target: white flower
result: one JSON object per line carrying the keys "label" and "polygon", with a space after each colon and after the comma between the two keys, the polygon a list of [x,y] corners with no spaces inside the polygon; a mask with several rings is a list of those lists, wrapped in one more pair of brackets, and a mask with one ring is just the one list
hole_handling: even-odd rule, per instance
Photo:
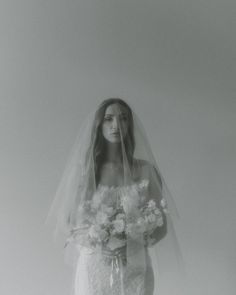
{"label": "white flower", "polygon": [[160,227],[163,225],[163,220],[162,216],[158,218],[156,224],[159,228]]}
{"label": "white flower", "polygon": [[148,204],[148,208],[153,209],[157,208],[156,207],[156,204],[154,200],[149,200]]}
{"label": "white flower", "polygon": [[116,219],[124,219],[125,218],[125,214],[124,213],[120,213],[116,215]]}
{"label": "white flower", "polygon": [[94,209],[98,209],[98,208],[100,204],[100,199],[98,197],[94,196],[94,198],[92,202],[91,207]]}
{"label": "white flower", "polygon": [[94,209],[98,209],[98,208],[100,205],[104,197],[103,195],[98,192],[95,192],[95,193],[91,202],[91,207]]}
{"label": "white flower", "polygon": [[117,219],[113,221],[114,230],[112,232],[113,234],[118,233],[122,233],[124,231],[125,227],[125,225],[124,220],[120,219]]}
{"label": "white flower", "polygon": [[109,217],[113,215],[115,210],[111,207],[109,207],[103,204],[101,207],[101,210],[106,213]]}
{"label": "white flower", "polygon": [[150,180],[144,179],[140,182],[139,187],[142,189],[148,186],[149,181]]}
{"label": "white flower", "polygon": [[165,199],[163,198],[162,198],[160,203],[162,207],[163,208],[167,208],[167,203]]}
{"label": "white flower", "polygon": [[88,210],[86,210],[86,208],[82,205],[80,205],[77,210],[77,212],[76,221],[79,223],[83,223],[87,218],[88,220]]}
{"label": "white flower", "polygon": [[139,217],[137,220],[137,224],[142,224],[146,223],[144,218],[143,217]]}
{"label": "white flower", "polygon": [[105,225],[109,223],[109,220],[107,214],[106,214],[103,212],[99,211],[96,216],[96,220],[98,224],[101,224]]}
{"label": "white flower", "polygon": [[157,219],[155,214],[151,214],[147,216],[148,221],[151,223],[155,223]]}
{"label": "white flower", "polygon": [[160,211],[157,207],[154,212],[157,216],[160,212]]}
{"label": "white flower", "polygon": [[103,241],[107,239],[108,238],[108,234],[106,230],[100,230],[99,233],[100,241]]}
{"label": "white flower", "polygon": [[154,212],[158,219],[159,218],[161,217],[162,219],[162,213],[161,212],[157,207],[157,210],[156,208]]}

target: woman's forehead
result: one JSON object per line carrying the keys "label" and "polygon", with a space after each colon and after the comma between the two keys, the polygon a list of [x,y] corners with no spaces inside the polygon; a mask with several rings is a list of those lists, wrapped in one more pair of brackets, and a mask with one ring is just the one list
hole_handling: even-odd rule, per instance
{"label": "woman's forehead", "polygon": [[105,112],[105,115],[116,115],[127,114],[127,111],[125,107],[117,103],[113,104],[112,104],[108,106]]}

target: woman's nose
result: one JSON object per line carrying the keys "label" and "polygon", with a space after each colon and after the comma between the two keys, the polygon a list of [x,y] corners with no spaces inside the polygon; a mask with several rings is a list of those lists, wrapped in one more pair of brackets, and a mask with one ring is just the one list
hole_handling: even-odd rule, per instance
{"label": "woman's nose", "polygon": [[115,117],[112,123],[112,128],[114,129],[118,129],[119,124],[117,119]]}

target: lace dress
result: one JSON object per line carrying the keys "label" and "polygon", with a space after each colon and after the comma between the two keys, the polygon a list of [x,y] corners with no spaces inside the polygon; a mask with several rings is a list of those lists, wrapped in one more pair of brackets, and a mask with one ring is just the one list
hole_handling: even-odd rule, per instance
{"label": "lace dress", "polygon": [[[109,260],[106,256],[90,248],[84,246],[78,245],[79,255],[75,276],[74,287],[74,295],[151,295],[153,291],[153,272],[148,253],[147,247],[143,247],[143,251],[145,259],[145,263],[139,263],[139,256],[136,257],[136,263],[127,265],[122,257],[118,257]],[[93,200],[98,203],[100,202],[107,203],[120,201],[125,198],[134,198],[135,196],[144,197],[147,192],[148,183],[147,179],[129,186],[115,187],[110,187],[102,185],[99,185]]]}

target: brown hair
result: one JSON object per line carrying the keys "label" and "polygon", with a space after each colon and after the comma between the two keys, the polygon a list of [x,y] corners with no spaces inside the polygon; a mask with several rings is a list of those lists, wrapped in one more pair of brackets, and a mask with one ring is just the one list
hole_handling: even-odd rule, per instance
{"label": "brown hair", "polygon": [[127,110],[128,120],[128,128],[127,135],[124,139],[124,144],[128,162],[132,164],[133,159],[133,155],[135,147],[134,130],[133,118],[132,111],[129,105],[123,100],[119,98],[108,98],[103,101],[98,107],[97,111],[96,111],[93,125],[91,135],[91,139],[90,146],[87,152],[86,160],[88,160],[89,156],[92,153],[95,167],[93,167],[95,170],[95,180],[97,185],[98,178],[98,174],[100,167],[103,162],[106,143],[102,133],[102,125],[104,117],[107,107],[113,104],[119,104],[123,106]]}

